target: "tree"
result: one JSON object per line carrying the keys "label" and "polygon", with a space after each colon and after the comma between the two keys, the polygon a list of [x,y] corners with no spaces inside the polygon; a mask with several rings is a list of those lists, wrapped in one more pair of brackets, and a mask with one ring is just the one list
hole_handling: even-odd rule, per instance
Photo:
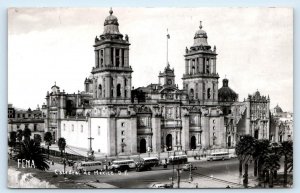
{"label": "tree", "polygon": [[284,155],[284,179],[283,186],[286,187],[287,185],[287,177],[288,169],[290,168],[292,172],[293,164],[293,142],[291,141],[283,141],[281,144],[280,153],[283,157]]}
{"label": "tree", "polygon": [[34,140],[36,144],[40,146],[42,140],[41,135],[37,134],[34,135]]}
{"label": "tree", "polygon": [[63,155],[63,151],[64,151],[66,146],[66,142],[65,138],[59,138],[58,141],[58,145],[59,149],[61,152],[61,158]]}
{"label": "tree", "polygon": [[18,159],[21,159],[30,160],[31,164],[34,162],[34,165],[36,168],[44,171],[49,169],[49,165],[47,164],[45,155],[42,152],[40,146],[33,141],[35,140],[31,140],[27,141],[25,139],[23,143],[21,143],[21,147],[20,151],[17,156]]}
{"label": "tree", "polygon": [[58,141],[58,145],[59,149],[61,152],[61,157],[63,160],[63,162],[64,168],[64,172],[65,174],[66,164],[66,159],[65,158],[63,159],[63,155],[63,151],[65,151],[66,143],[66,142],[65,138],[59,138]]}
{"label": "tree", "polygon": [[255,150],[252,156],[253,156],[254,162],[254,176],[257,176],[258,174],[259,186],[260,184],[262,172],[262,166],[264,162],[264,160],[267,154],[269,153],[270,149],[270,141],[266,139],[259,139],[261,140],[257,140]]}
{"label": "tree", "polygon": [[269,154],[265,156],[264,162],[262,166],[264,171],[266,171],[268,176],[270,177],[268,179],[269,183],[269,187],[272,188],[273,186],[273,184],[275,172],[280,169],[280,156],[274,153],[269,153]]}
{"label": "tree", "polygon": [[52,134],[50,132],[46,132],[44,136],[44,140],[46,144],[48,147],[48,160],[49,158],[49,151],[50,153],[49,147],[51,146],[52,138]]}
{"label": "tree", "polygon": [[23,132],[24,139],[25,141],[29,141],[30,139],[31,134],[31,130],[29,128],[25,128]]}
{"label": "tree", "polygon": [[257,140],[253,137],[249,135],[244,135],[240,136],[240,139],[236,146],[235,150],[237,155],[240,162],[240,175],[242,171],[242,165],[244,162],[244,173],[243,177],[244,177],[243,183],[246,188],[248,185],[248,163],[253,154],[254,154],[256,147]]}

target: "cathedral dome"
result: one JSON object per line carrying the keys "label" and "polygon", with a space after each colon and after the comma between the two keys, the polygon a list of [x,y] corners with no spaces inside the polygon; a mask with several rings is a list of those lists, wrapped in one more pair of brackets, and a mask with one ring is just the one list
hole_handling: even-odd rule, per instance
{"label": "cathedral dome", "polygon": [[277,105],[274,109],[274,112],[277,113],[282,113],[283,112],[282,108],[278,106],[278,103]]}
{"label": "cathedral dome", "polygon": [[117,17],[113,15],[113,11],[111,8],[109,12],[110,15],[106,17],[105,21],[104,22],[104,30],[102,35],[100,36],[104,37],[106,35],[115,35],[123,37],[123,35],[119,32],[119,28],[118,25],[119,27],[118,19]]}
{"label": "cathedral dome", "polygon": [[207,42],[207,35],[206,30],[205,32],[202,28],[202,21],[200,21],[200,25],[199,27],[200,29],[196,31],[194,38],[194,43],[193,47],[200,46],[210,47]]}
{"label": "cathedral dome", "polygon": [[233,102],[237,101],[238,97],[238,96],[228,85],[228,79],[224,78],[226,79],[223,79],[223,84],[222,89],[221,87],[218,91],[218,100],[221,102]]}

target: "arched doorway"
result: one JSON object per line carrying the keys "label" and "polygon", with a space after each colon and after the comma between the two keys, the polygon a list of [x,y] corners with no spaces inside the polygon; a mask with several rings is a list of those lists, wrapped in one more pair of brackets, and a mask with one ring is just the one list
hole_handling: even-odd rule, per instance
{"label": "arched doorway", "polygon": [[191,141],[190,148],[192,149],[196,149],[196,137],[194,136],[191,137]]}
{"label": "arched doorway", "polygon": [[254,138],[257,139],[258,139],[259,131],[260,130],[255,130],[254,134]]}
{"label": "arched doorway", "polygon": [[228,136],[227,145],[228,148],[231,147],[231,136]]}
{"label": "arched doorway", "polygon": [[166,137],[166,141],[167,151],[171,151],[172,149],[172,135],[170,134],[169,133]]}
{"label": "arched doorway", "polygon": [[146,153],[146,141],[144,138],[140,140],[140,153]]}

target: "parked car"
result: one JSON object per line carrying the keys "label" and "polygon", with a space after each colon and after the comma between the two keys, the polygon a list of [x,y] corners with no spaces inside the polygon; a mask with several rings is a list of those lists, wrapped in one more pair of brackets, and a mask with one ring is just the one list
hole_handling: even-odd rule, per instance
{"label": "parked car", "polygon": [[150,188],[164,188],[162,189],[167,188],[173,188],[173,185],[171,184],[152,184],[154,185],[150,186]]}
{"label": "parked car", "polygon": [[193,170],[197,170],[197,167],[193,166],[190,162],[189,164],[184,164],[182,168],[182,170],[187,171],[191,170],[189,169]]}

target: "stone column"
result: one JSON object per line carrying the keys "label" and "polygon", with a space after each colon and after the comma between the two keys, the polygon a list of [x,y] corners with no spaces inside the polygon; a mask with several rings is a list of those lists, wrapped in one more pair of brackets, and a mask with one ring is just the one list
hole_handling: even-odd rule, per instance
{"label": "stone column", "polygon": [[203,145],[201,146],[206,147],[210,147],[208,146],[212,145],[212,141],[211,136],[213,135],[209,132],[211,132],[209,125],[210,127],[209,122],[209,118],[207,117],[202,117],[202,131],[203,129],[202,135],[202,139],[203,139],[202,143]]}
{"label": "stone column", "polygon": [[118,97],[117,96],[117,77],[114,77],[114,84],[113,82],[114,86],[113,88],[114,98]]}
{"label": "stone column", "polygon": [[123,80],[121,84],[121,97],[124,98],[125,96],[125,89],[126,91],[125,81],[126,77],[124,76],[123,75]]}
{"label": "stone column", "polygon": [[107,82],[106,80],[106,97],[109,98],[111,97],[111,78],[112,77],[108,76],[106,78]]}
{"label": "stone column", "polygon": [[127,84],[128,82],[128,88],[130,89],[127,89],[127,93],[128,91],[127,95],[130,100],[131,98],[131,77],[129,77],[128,80]]}
{"label": "stone column", "polygon": [[190,74],[192,74],[192,63],[193,65],[192,60],[191,58],[189,61],[189,66]]}
{"label": "stone column", "polygon": [[130,120],[130,133],[131,133],[130,137],[128,141],[130,141],[130,153],[132,154],[136,154],[137,152],[137,118],[136,116],[132,116]]}
{"label": "stone column", "polygon": [[152,147],[154,152],[161,152],[161,117],[157,115],[156,117],[155,113],[151,119],[152,125],[153,138],[152,136]]}
{"label": "stone column", "polygon": [[213,59],[213,64],[214,68],[213,73],[217,74],[216,73],[216,58]]}
{"label": "stone column", "polygon": [[99,63],[99,57],[98,50],[95,50],[95,67],[98,67]]}
{"label": "stone column", "polygon": [[117,141],[116,136],[117,136],[116,131],[116,121],[115,117],[111,117],[107,118],[107,133],[108,131],[107,135],[108,139],[107,140],[107,152],[108,156],[115,156],[117,153],[117,149],[118,149],[117,145]]}
{"label": "stone column", "polygon": [[188,70],[189,68],[189,60],[187,59],[185,59],[185,74],[189,74]]}
{"label": "stone column", "polygon": [[189,118],[188,114],[186,114],[182,113],[182,150],[189,150],[189,142],[190,144],[189,139]]}
{"label": "stone column", "polygon": [[123,58],[123,51],[122,53],[123,49],[121,47],[119,50],[119,55],[120,67],[123,67],[124,63]]}
{"label": "stone column", "polygon": [[198,57],[200,69],[200,73],[203,73],[203,58],[200,57],[199,59]]}

